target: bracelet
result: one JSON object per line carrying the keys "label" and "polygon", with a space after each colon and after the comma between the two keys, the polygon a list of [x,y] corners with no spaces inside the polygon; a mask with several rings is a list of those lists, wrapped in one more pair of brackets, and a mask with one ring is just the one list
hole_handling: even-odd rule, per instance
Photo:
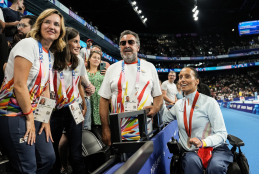
{"label": "bracelet", "polygon": [[198,148],[202,148],[203,146],[203,141],[200,139],[199,139],[201,142],[202,143],[200,147]]}
{"label": "bracelet", "polygon": [[28,115],[33,112],[33,108],[31,108],[31,110],[27,113],[23,113],[23,115]]}

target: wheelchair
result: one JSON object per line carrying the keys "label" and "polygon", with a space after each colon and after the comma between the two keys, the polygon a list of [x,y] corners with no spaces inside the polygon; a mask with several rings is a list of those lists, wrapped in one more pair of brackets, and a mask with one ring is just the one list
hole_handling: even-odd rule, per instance
{"label": "wheelchair", "polygon": [[[232,146],[231,150],[233,154],[234,158],[233,163],[231,163],[228,167],[227,174],[249,174],[249,166],[246,158],[242,153],[241,149],[239,148],[242,146],[244,146],[244,142],[240,139],[232,135],[228,134],[227,138]],[[182,164],[181,160],[183,149],[179,142],[173,137],[172,136],[172,141],[168,142],[167,145],[169,150],[173,155],[171,159],[170,166],[170,174],[184,174],[184,172],[182,168]],[[237,147],[239,149],[239,153],[236,152]]]}

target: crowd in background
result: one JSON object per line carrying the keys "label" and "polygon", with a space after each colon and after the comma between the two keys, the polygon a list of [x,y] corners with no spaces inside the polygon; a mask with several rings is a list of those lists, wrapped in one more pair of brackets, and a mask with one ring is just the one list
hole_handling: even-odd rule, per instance
{"label": "crowd in background", "polygon": [[247,76],[244,74],[239,75],[235,74],[228,74],[224,75],[206,76],[202,78],[201,77],[202,82],[208,85],[211,91],[213,98],[217,99],[218,100],[224,100],[222,99],[233,100],[234,98],[245,97],[250,97],[254,96],[254,92],[257,92],[257,85],[253,84],[252,80],[251,79],[252,77]]}

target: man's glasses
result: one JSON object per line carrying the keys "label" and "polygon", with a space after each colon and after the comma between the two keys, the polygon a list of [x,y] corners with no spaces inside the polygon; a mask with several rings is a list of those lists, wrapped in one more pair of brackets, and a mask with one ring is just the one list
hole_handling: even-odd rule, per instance
{"label": "man's glasses", "polygon": [[23,23],[19,23],[17,26],[17,30],[19,28],[24,28],[28,26],[29,25],[27,25]]}
{"label": "man's glasses", "polygon": [[125,46],[128,41],[129,46],[130,45],[134,45],[136,42],[133,40],[130,40],[126,41],[120,41],[120,46]]}

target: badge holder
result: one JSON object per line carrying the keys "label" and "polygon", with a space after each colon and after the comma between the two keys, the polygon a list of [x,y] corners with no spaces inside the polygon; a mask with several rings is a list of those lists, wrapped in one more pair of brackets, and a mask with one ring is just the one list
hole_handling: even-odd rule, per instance
{"label": "badge holder", "polygon": [[34,115],[34,120],[46,123],[48,123],[51,115],[52,111],[56,104],[56,101],[48,98],[44,97],[41,96],[38,102],[38,104],[35,110]]}
{"label": "badge holder", "polygon": [[69,106],[70,111],[74,119],[76,124],[78,124],[84,121],[84,118],[81,110],[78,103],[76,102],[70,105]]}

